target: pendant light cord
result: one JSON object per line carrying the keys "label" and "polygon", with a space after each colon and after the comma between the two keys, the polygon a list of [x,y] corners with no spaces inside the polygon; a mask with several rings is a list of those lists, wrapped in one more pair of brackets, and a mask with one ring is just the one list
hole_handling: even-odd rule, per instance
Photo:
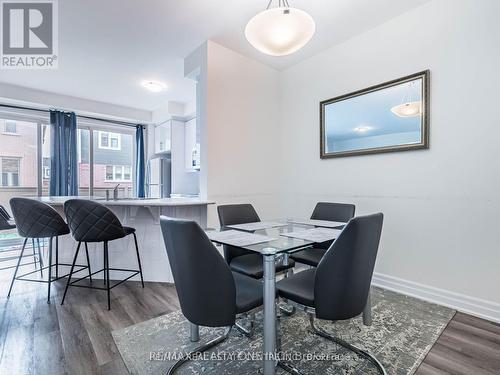
{"label": "pendant light cord", "polygon": [[[282,8],[282,7],[286,8],[290,8],[290,6],[288,0],[278,0],[278,8]],[[266,10],[268,10],[273,2],[273,0],[270,0],[266,8]]]}

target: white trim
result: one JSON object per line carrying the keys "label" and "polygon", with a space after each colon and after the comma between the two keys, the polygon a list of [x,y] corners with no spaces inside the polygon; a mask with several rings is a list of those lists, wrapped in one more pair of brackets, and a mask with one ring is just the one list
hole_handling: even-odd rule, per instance
{"label": "white trim", "polygon": [[414,282],[391,276],[378,273],[374,273],[372,283],[372,285],[390,290],[441,305],[452,308],[465,313],[495,322],[500,323],[500,304],[495,302],[489,301],[442,289]]}
{"label": "white trim", "polygon": [[[98,145],[99,149],[106,149],[110,150],[119,151],[121,150],[121,134],[119,133],[99,130],[98,133]],[[106,146],[102,145],[102,136],[105,134],[109,135],[108,136],[108,146]],[[117,145],[116,147],[112,146],[112,141],[111,143],[112,138],[116,139],[117,141]]]}

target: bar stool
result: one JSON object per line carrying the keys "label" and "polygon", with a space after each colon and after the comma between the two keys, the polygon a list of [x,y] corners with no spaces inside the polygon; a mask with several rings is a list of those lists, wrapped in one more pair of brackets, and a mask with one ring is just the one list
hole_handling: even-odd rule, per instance
{"label": "bar stool", "polygon": [[[138,274],[140,275],[142,287],[144,288],[144,284],[136,234],[134,228],[122,226],[121,222],[110,209],[94,201],[79,199],[72,199],[65,202],[64,209],[67,221],[73,237],[78,243],[77,249],[61,303],[63,305],[66,295],[69,286],[73,286],[107,291],[108,310],[110,310],[110,290]],[[115,268],[109,268],[108,242],[128,236],[128,235],[133,234],[139,270]],[[94,243],[103,242],[103,249],[104,263],[103,268],[77,280],[71,282],[73,271],[82,241],[87,249],[87,243]],[[76,284],[80,281],[103,271],[105,287],[82,285]],[[130,276],[118,282],[111,286],[109,275],[110,270],[117,271],[132,272]]]}
{"label": "bar stool", "polygon": [[[16,226],[13,218],[12,218],[4,207],[5,206],[0,205],[0,231],[16,229]],[[35,252],[35,241],[36,240],[32,239],[33,261],[34,262],[21,264],[20,266],[34,264],[36,269],[37,259],[40,264],[40,271],[42,277],[43,275],[43,259],[41,253],[41,248],[39,239],[37,239],[38,255],[38,259]],[[8,262],[16,258],[15,256],[9,256],[4,258],[0,258],[0,263],[4,262]],[[15,266],[0,267],[0,271],[9,269],[17,267]],[[28,257],[31,255],[26,255],[23,257]]]}
{"label": "bar stool", "polygon": [[[59,266],[70,266],[70,264],[63,263],[59,263],[59,252],[58,237],[70,233],[68,226],[60,215],[53,208],[46,204],[33,199],[23,198],[12,198],[10,201],[11,208],[19,235],[25,238],[12,280],[9,290],[7,298],[9,298],[15,280],[48,283],[48,290],[47,303],[50,303],[51,283],[69,275],[59,276]],[[21,261],[27,243],[29,239],[36,240],[45,238],[49,238],[49,265],[45,267],[41,267],[40,270],[48,269],[48,280],[32,279],[25,277],[39,271],[37,270],[17,276]],[[56,240],[55,264],[52,264],[52,241],[55,236]],[[77,265],[77,267],[82,267],[76,271],[76,273],[88,268],[90,274],[90,264],[87,262],[87,266]],[[55,278],[52,277],[52,269],[55,265]]]}

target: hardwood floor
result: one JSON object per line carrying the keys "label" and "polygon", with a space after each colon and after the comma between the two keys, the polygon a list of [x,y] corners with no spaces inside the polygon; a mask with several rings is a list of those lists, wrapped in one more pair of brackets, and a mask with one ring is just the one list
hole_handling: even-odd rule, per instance
{"label": "hardwood floor", "polygon": [[[62,281],[54,284],[50,306],[46,302],[46,285],[21,282],[16,283],[10,301],[4,298],[7,292],[9,279],[4,272],[0,281],[0,344],[0,374],[86,374],[128,374],[111,336],[111,331],[150,319],[175,310],[179,308],[176,292],[172,285],[160,283],[147,283],[143,290],[138,282],[127,282],[112,290],[111,312],[106,310],[106,292],[77,288],[70,288],[64,307],[59,305],[64,285]],[[500,374],[500,325],[463,314],[459,312],[450,323],[417,371],[416,375],[467,375]]]}

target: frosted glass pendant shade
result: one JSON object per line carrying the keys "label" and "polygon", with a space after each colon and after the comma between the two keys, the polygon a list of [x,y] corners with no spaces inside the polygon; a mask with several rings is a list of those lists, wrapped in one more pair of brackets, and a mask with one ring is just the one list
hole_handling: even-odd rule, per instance
{"label": "frosted glass pendant shade", "polygon": [[282,56],[291,54],[297,51],[307,44],[313,36],[316,27],[313,18],[307,13],[299,9],[293,8],[279,7],[266,10],[259,13],[250,20],[245,29],[245,35],[250,44],[258,50],[266,54],[274,56]]}
{"label": "frosted glass pendant shade", "polygon": [[416,101],[412,102],[408,102],[391,108],[391,112],[400,117],[416,117],[421,115],[422,111],[422,102],[420,101]]}

